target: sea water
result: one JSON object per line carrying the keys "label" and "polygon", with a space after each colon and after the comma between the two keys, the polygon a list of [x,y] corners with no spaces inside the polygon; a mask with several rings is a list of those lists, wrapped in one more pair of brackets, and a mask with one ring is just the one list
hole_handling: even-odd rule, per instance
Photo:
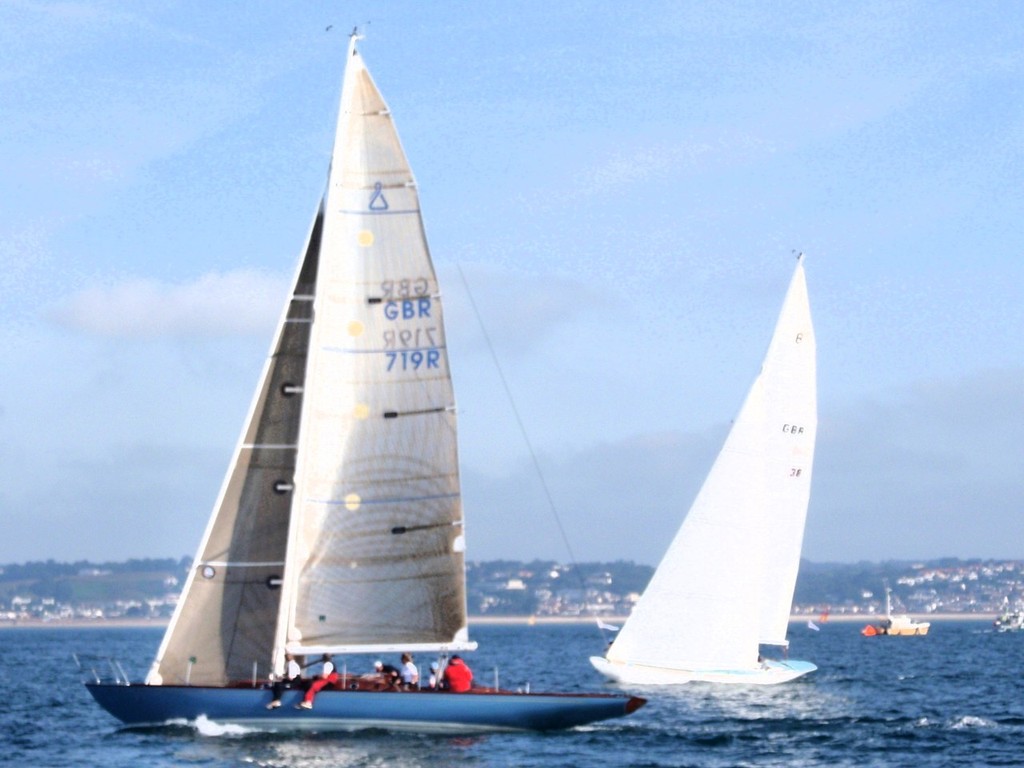
{"label": "sea water", "polygon": [[[453,737],[385,733],[273,735],[207,721],[146,730],[126,730],[90,699],[71,654],[115,656],[136,680],[143,675],[162,635],[160,629],[0,629],[0,679],[5,696],[0,709],[0,764],[27,766],[95,766],[105,768],[181,766],[336,767],[402,767],[661,766],[988,766],[1024,764],[1024,701],[1018,681],[1024,659],[1024,633],[995,633],[988,622],[935,622],[928,637],[861,637],[858,624],[828,622],[815,631],[802,623],[791,626],[791,656],[816,662],[820,670],[791,683],[766,687],[725,687],[702,684],[630,690],[650,698],[647,706],[630,716],[564,732]],[[467,656],[480,683],[535,690],[618,690],[592,670],[586,658],[601,651],[603,639],[594,625],[476,626],[471,631],[481,650]],[[373,662],[351,658],[349,666]]]}

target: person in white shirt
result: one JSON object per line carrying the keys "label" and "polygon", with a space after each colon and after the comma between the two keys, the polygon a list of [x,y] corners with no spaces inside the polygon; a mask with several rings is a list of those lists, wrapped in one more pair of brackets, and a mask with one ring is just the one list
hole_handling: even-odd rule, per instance
{"label": "person in white shirt", "polygon": [[419,687],[419,674],[418,669],[414,663],[412,655],[408,653],[403,653],[401,657],[401,666],[400,673],[403,687],[407,689]]}
{"label": "person in white shirt", "polygon": [[284,677],[275,679],[272,685],[273,698],[267,705],[267,709],[274,709],[281,706],[281,697],[284,690],[295,686],[299,684],[301,680],[301,668],[298,662],[292,654],[286,654],[286,667]]}

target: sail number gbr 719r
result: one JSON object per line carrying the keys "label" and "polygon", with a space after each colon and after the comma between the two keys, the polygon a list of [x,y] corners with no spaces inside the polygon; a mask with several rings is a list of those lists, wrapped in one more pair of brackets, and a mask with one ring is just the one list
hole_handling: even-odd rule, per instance
{"label": "sail number gbr 719r", "polygon": [[438,326],[429,324],[432,320],[432,298],[427,296],[419,296],[411,298],[383,301],[384,318],[390,323],[400,324],[405,327],[388,328],[383,334],[387,372],[439,368],[441,352],[437,345]]}

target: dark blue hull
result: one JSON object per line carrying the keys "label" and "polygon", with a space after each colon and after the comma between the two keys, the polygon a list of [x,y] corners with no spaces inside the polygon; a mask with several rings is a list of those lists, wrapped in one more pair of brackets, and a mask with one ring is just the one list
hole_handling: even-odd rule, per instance
{"label": "dark blue hull", "polygon": [[458,693],[431,691],[352,691],[324,689],[316,696],[314,710],[296,709],[303,693],[297,690],[285,691],[280,708],[267,710],[272,692],[262,688],[130,685],[109,683],[86,683],[86,687],[101,706],[126,725],[137,727],[194,721],[201,716],[218,723],[251,727],[264,731],[348,731],[374,728],[421,732],[537,731],[563,729],[629,714],[644,704],[644,699],[620,695],[521,693],[487,690]]}

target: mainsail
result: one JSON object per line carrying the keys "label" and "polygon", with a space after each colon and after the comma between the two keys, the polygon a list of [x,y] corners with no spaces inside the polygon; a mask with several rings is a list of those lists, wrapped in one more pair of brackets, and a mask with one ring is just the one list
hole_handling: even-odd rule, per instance
{"label": "mainsail", "polygon": [[423,229],[415,183],[387,107],[359,55],[352,38],[329,181],[244,430],[192,570],[147,682],[221,685],[283,668],[284,653],[472,648],[466,633],[463,527],[457,453],[454,398],[447,357],[441,300]]}
{"label": "mainsail", "polygon": [[816,344],[810,312],[806,281],[801,256],[784,303],[758,383],[765,403],[763,448],[766,474],[764,536],[760,544],[764,557],[764,572],[760,584],[759,644],[785,646],[800,558],[811,489],[813,462],[817,430]]}
{"label": "mainsail", "polygon": [[791,282],[764,363],[698,496],[643,595],[607,653],[607,662],[673,670],[757,670],[759,644],[785,645],[809,498],[816,426],[815,342],[801,257]]}
{"label": "mainsail", "polygon": [[295,653],[467,647],[462,518],[456,439],[456,421],[439,290],[424,235],[415,183],[388,108],[352,43],[346,72],[326,203],[323,238],[299,444],[299,454],[276,656],[280,659],[284,646]]}

